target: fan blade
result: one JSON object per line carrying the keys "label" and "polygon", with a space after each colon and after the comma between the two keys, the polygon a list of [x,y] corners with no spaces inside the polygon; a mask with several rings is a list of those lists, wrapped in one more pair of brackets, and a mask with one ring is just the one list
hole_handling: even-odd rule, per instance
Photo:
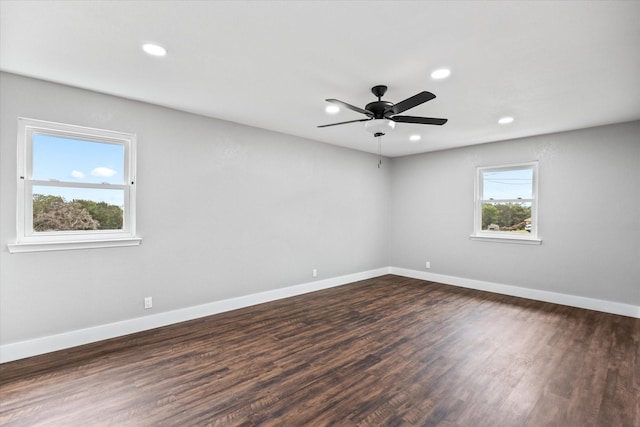
{"label": "fan blade", "polygon": [[333,126],[345,124],[358,122],[362,122],[372,120],[371,118],[366,118],[368,119],[363,119],[347,121],[343,122],[329,124],[316,126],[319,128],[321,128]]}
{"label": "fan blade", "polygon": [[367,110],[365,110],[336,99],[326,99],[327,102],[329,102],[340,105],[344,107],[353,111],[361,113],[366,115],[369,117],[373,117],[373,113]]}
{"label": "fan blade", "polygon": [[432,93],[425,91],[423,91],[394,105],[390,110],[395,114],[401,113],[407,110],[415,107],[430,100],[435,98],[436,96]]}
{"label": "fan blade", "polygon": [[435,118],[420,117],[408,116],[394,116],[389,119],[396,122],[411,123],[421,124],[436,125],[442,125],[446,123],[449,119]]}

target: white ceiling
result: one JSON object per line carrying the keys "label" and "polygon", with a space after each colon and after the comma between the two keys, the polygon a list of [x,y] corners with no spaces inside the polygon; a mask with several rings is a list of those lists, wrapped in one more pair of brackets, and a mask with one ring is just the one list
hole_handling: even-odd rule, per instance
{"label": "white ceiling", "polygon": [[[636,1],[441,1],[0,1],[0,70],[21,74],[366,151],[377,152],[376,139],[358,123],[321,129],[317,125],[362,118],[360,114],[347,110],[331,117],[324,112],[326,98],[335,98],[360,107],[375,99],[369,89],[380,83],[390,87],[384,99],[396,103],[426,89],[438,97],[403,114],[450,119],[443,127],[401,123],[381,141],[383,154],[392,157],[487,142],[640,119],[640,2]],[[169,50],[165,58],[154,58],[142,53],[140,45],[149,40],[163,45]],[[438,82],[429,78],[432,70],[443,67],[452,69],[450,78]],[[497,125],[497,119],[508,114],[516,119],[511,125]],[[410,142],[408,137],[415,132],[423,136],[420,142]]]}

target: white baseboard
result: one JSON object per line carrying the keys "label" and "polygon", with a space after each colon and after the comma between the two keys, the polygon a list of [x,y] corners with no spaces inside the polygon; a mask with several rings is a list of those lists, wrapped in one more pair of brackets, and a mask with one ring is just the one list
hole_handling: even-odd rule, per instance
{"label": "white baseboard", "polygon": [[602,300],[579,296],[521,287],[470,279],[396,267],[389,267],[389,274],[393,274],[413,278],[445,284],[502,294],[558,304],[604,312],[637,318],[640,318],[640,306],[636,306],[618,302]]}
{"label": "white baseboard", "polygon": [[391,274],[479,290],[604,312],[632,317],[640,318],[640,307],[622,303],[501,284],[396,267],[384,267],[376,269],[307,283],[214,302],[98,326],[0,346],[0,364],[16,360],[142,331],[250,306],[289,297],[338,286],[387,274]]}
{"label": "white baseboard", "polygon": [[297,285],[190,307],[88,328],[4,345],[0,346],[0,363],[8,362],[94,342],[194,319],[250,306],[289,297],[338,286],[383,275],[388,273],[389,267],[381,268]]}

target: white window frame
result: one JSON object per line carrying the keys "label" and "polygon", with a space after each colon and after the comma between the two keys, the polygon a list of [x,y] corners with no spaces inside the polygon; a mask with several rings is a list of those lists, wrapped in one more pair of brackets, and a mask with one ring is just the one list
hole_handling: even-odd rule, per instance
{"label": "white window frame", "polygon": [[[474,231],[469,238],[472,240],[495,242],[529,244],[539,245],[542,241],[538,234],[538,161],[491,166],[477,167],[475,182],[474,225]],[[531,233],[518,233],[498,231],[488,231],[482,230],[482,208],[483,204],[489,202],[518,203],[527,202],[531,203]],[[487,172],[506,171],[521,169],[532,169],[532,199],[512,199],[486,200],[482,199],[483,193],[483,175]]]}
{"label": "white window frame", "polygon": [[[142,241],[136,234],[136,177],[135,173],[136,157],[136,134],[78,126],[26,118],[18,118],[17,215],[16,219],[17,229],[16,241],[7,245],[11,253],[95,248],[139,245]],[[40,134],[120,145],[124,147],[124,177],[123,184],[103,184],[34,180],[32,176],[33,166],[33,134]],[[40,232],[33,232],[33,207],[32,194],[34,185],[38,186],[113,189],[123,190],[125,195],[123,226],[123,230],[83,230]]]}

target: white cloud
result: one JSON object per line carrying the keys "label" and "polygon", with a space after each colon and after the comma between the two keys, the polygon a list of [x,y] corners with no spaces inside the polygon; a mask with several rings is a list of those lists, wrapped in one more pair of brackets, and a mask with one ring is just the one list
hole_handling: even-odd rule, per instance
{"label": "white cloud", "polygon": [[109,177],[114,176],[118,172],[114,170],[106,167],[97,167],[91,171],[91,175],[93,176],[104,177]]}
{"label": "white cloud", "polygon": [[71,173],[72,178],[81,179],[85,177],[85,175],[83,172],[75,170],[74,169]]}

